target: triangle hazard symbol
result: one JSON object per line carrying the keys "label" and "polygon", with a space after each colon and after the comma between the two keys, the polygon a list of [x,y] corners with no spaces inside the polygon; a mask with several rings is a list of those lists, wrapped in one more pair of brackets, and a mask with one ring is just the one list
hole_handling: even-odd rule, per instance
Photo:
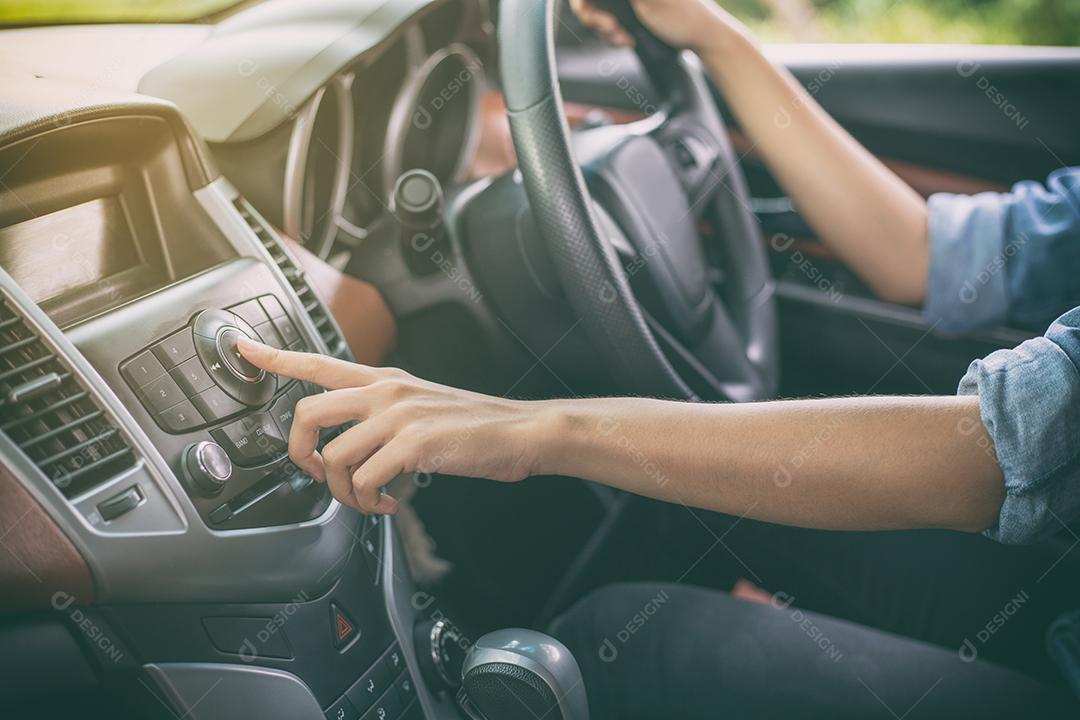
{"label": "triangle hazard symbol", "polygon": [[353,631],[353,626],[340,611],[335,612],[336,622],[337,639],[340,642],[346,639]]}

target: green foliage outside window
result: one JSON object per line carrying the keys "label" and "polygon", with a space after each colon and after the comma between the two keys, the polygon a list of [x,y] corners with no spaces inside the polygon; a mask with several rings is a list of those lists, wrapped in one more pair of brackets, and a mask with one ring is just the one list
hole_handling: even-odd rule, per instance
{"label": "green foliage outside window", "polygon": [[[768,41],[938,43],[969,43],[1080,46],[1080,0],[720,0],[724,6],[746,21]],[[237,4],[237,0],[0,0],[0,24],[66,22],[186,21],[217,13]],[[258,0],[246,0],[241,6],[254,5]]]}
{"label": "green foliage outside window", "polygon": [[786,41],[935,43],[966,43],[1080,46],[1080,0],[724,0],[721,4],[748,22],[767,40]]}

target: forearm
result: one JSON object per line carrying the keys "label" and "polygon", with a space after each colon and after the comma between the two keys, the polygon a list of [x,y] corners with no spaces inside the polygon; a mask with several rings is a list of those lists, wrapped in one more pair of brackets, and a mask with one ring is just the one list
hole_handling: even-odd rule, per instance
{"label": "forearm", "polygon": [[775,176],[818,236],[882,297],[891,301],[915,304],[921,302],[925,294],[929,260],[926,202],[828,115],[788,71],[769,62],[752,38],[734,21],[718,24],[714,42],[698,51],[740,125]]}
{"label": "forearm", "polygon": [[979,416],[977,400],[970,397],[872,398],[708,405],[637,399],[572,400],[544,402],[545,430],[539,432],[538,465],[541,472],[580,477],[649,497],[772,522],[809,527],[853,530],[943,527],[977,532],[994,524],[1003,496],[1002,476]]}

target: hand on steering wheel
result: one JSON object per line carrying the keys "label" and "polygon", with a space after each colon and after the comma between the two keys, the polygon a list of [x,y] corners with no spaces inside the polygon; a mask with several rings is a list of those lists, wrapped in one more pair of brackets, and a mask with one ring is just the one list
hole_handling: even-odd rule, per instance
{"label": "hand on steering wheel", "polygon": [[[740,22],[711,0],[630,0],[629,4],[642,24],[663,41],[676,48],[691,50],[703,55],[711,45],[722,38],[726,30],[742,28]],[[615,3],[626,3],[628,0],[570,0],[570,6],[583,24],[597,32],[612,44],[619,46],[630,46],[635,43],[632,35],[610,10],[615,9]]]}

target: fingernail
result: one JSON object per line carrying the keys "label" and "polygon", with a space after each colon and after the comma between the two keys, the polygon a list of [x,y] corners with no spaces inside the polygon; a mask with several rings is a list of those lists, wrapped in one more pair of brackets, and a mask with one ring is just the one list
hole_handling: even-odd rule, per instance
{"label": "fingernail", "polygon": [[380,514],[391,515],[396,514],[398,507],[398,503],[396,499],[391,496],[386,494],[382,494],[374,509],[375,512]]}
{"label": "fingernail", "polygon": [[243,355],[253,354],[257,354],[264,351],[268,346],[246,337],[241,337],[237,339],[237,347]]}

